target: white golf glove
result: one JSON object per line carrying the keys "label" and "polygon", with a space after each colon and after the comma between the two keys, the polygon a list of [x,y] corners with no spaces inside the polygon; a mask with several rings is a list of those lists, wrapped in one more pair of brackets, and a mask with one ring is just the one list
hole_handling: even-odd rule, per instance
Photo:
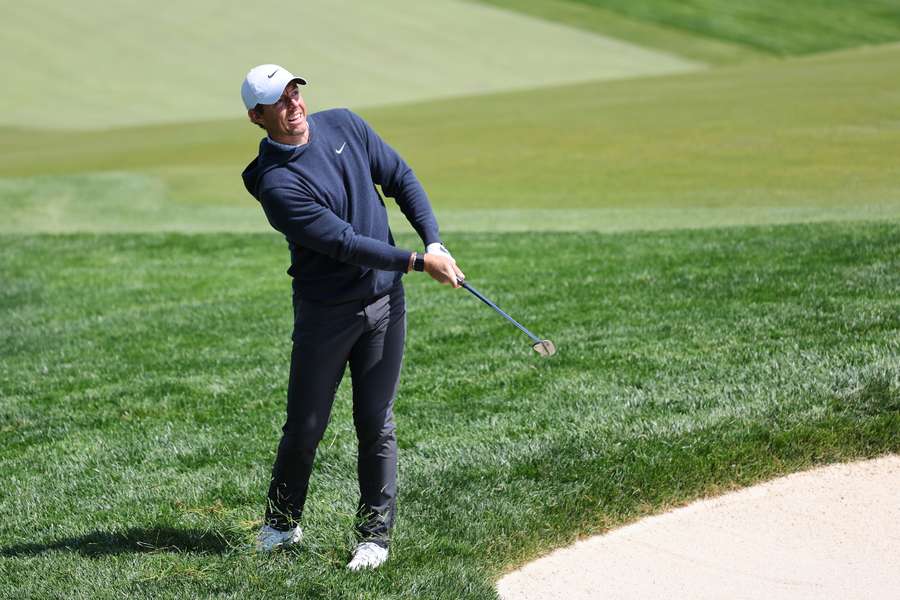
{"label": "white golf glove", "polygon": [[456,262],[449,251],[440,243],[440,242],[436,242],[427,245],[426,250],[426,254],[435,254],[445,256],[450,259],[455,263]]}

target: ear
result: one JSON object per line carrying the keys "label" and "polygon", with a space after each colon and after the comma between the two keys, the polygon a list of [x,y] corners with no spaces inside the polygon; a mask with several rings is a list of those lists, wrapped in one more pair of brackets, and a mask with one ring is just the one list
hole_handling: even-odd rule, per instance
{"label": "ear", "polygon": [[247,113],[250,121],[255,124],[260,125],[265,125],[262,121],[261,117],[254,109],[250,109]]}

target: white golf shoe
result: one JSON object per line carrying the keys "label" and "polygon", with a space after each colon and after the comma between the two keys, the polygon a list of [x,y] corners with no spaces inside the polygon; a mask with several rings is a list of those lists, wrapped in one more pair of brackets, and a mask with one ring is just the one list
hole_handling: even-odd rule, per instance
{"label": "white golf shoe", "polygon": [[262,552],[266,552],[295,544],[301,541],[302,537],[302,531],[299,525],[287,531],[282,531],[275,529],[268,525],[264,525],[258,532],[256,543],[256,549]]}
{"label": "white golf shoe", "polygon": [[358,571],[364,569],[373,569],[378,567],[386,561],[388,557],[388,549],[371,542],[364,542],[357,545],[353,552],[353,557],[346,567],[352,571]]}

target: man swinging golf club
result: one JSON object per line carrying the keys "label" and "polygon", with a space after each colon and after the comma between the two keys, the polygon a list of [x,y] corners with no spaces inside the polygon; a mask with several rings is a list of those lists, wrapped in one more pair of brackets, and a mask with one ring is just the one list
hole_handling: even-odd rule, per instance
{"label": "man swinging golf club", "polygon": [[[358,474],[360,493],[357,514],[358,544],[347,567],[353,570],[377,567],[387,559],[390,533],[395,519],[397,486],[397,448],[392,407],[399,379],[406,327],[402,274],[422,270],[439,282],[458,287],[464,276],[440,241],[436,220],[423,187],[405,161],[359,116],[346,109],[328,110],[309,115],[299,87],[307,82],[277,65],[267,64],[250,69],[240,90],[251,121],[267,131],[256,157],[242,173],[245,187],[261,204],[270,225],[286,237],[291,255],[294,318],[293,343],[287,394],[287,415],[272,472],[264,523],[257,536],[257,548],[266,551],[300,542],[302,535],[300,522],[316,450],[325,430],[337,388],[349,363],[352,379],[353,417],[358,439]],[[376,184],[396,201],[427,249],[425,254],[396,247],[388,225],[387,214]]]}

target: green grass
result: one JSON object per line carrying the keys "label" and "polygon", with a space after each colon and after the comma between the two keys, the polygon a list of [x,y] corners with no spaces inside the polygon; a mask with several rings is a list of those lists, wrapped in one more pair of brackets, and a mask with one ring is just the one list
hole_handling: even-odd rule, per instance
{"label": "green grass", "polygon": [[263,495],[283,413],[290,330],[289,290],[284,243],[275,235],[5,235],[0,238],[0,464],[6,494],[0,496],[0,578],[3,597],[111,598],[115,597],[492,598],[492,580],[508,568],[551,548],[694,498],[813,465],[900,450],[900,230],[895,222],[615,234],[457,234],[448,239],[473,282],[525,324],[558,343],[559,355],[544,361],[529,351],[527,339],[473,298],[413,275],[407,278],[410,332],[397,412],[401,457],[400,510],[392,561],[380,572],[349,577],[341,570],[349,546],[355,497],[355,444],[346,381],[314,469],[303,548],[271,557],[256,556],[246,548],[261,517]]}
{"label": "green grass", "polygon": [[797,55],[900,41],[900,7],[892,0],[801,0],[787,3],[776,0],[752,0],[741,2],[724,0],[480,0],[486,3],[593,31],[600,32],[652,47],[657,47],[717,64],[753,59],[760,54],[783,56]]}
{"label": "green grass", "polygon": [[[340,12],[326,4],[288,7],[247,29],[247,13],[206,0],[171,11],[132,1],[110,8],[93,0],[53,12],[26,3],[8,8],[0,44],[9,90],[0,105],[0,414],[0,598],[216,597],[221,598],[493,598],[498,575],[555,547],[697,498],[820,464],[900,451],[900,145],[898,44],[780,61],[772,57],[897,39],[897,10],[882,2],[723,3],[719,2],[490,0],[541,20],[473,2],[399,3],[396,12],[356,1]],[[357,107],[410,160],[432,197],[446,241],[475,285],[528,326],[557,342],[559,355],[543,361],[528,349],[527,339],[471,296],[407,276],[410,332],[397,412],[401,453],[400,510],[392,559],[381,571],[349,577],[344,571],[355,508],[355,443],[346,381],[315,464],[303,548],[266,557],[250,552],[283,416],[291,322],[286,248],[239,181],[262,133],[241,119],[236,87],[247,66],[277,58],[311,78],[307,101],[313,110],[341,103]],[[732,67],[626,81],[564,82],[695,69],[699,62]],[[399,244],[419,244],[398,221]],[[646,47],[623,45],[596,32]]]}
{"label": "green grass", "polygon": [[426,2],[394,0],[388,5],[357,0],[345,1],[338,7],[328,2],[285,3],[274,0],[254,1],[251,16],[246,5],[200,0],[175,4],[126,0],[112,4],[98,0],[83,0],[77,3],[57,3],[50,15],[45,4],[33,2],[5,3],[0,33],[0,69],[4,74],[4,92],[0,98],[0,124],[48,129],[88,129],[241,117],[245,112],[239,93],[239,84],[252,65],[274,62],[306,77],[322,106],[369,106],[587,80],[638,76],[697,68],[694,62],[587,32],[474,3],[456,1]]}
{"label": "green grass", "polygon": [[580,2],[576,0],[476,0],[480,2],[541,19],[558,22],[567,26],[610,36],[647,48],[653,48],[711,65],[726,65],[768,59],[769,54],[744,45],[710,37],[648,20],[624,15],[594,3]]}
{"label": "green grass", "polygon": [[[618,82],[604,82],[367,110],[363,113],[408,158],[428,190],[445,230],[657,228],[769,223],[846,218],[891,218],[900,215],[900,172],[893,163],[900,152],[900,122],[892,108],[900,94],[900,80],[894,76],[900,60],[900,45],[768,64],[726,68],[696,74]],[[0,203],[5,215],[0,231],[219,230],[262,231],[268,228],[255,201],[244,190],[238,175],[254,153],[261,131],[237,120],[68,134],[0,129]],[[315,92],[308,99],[315,110]]]}

